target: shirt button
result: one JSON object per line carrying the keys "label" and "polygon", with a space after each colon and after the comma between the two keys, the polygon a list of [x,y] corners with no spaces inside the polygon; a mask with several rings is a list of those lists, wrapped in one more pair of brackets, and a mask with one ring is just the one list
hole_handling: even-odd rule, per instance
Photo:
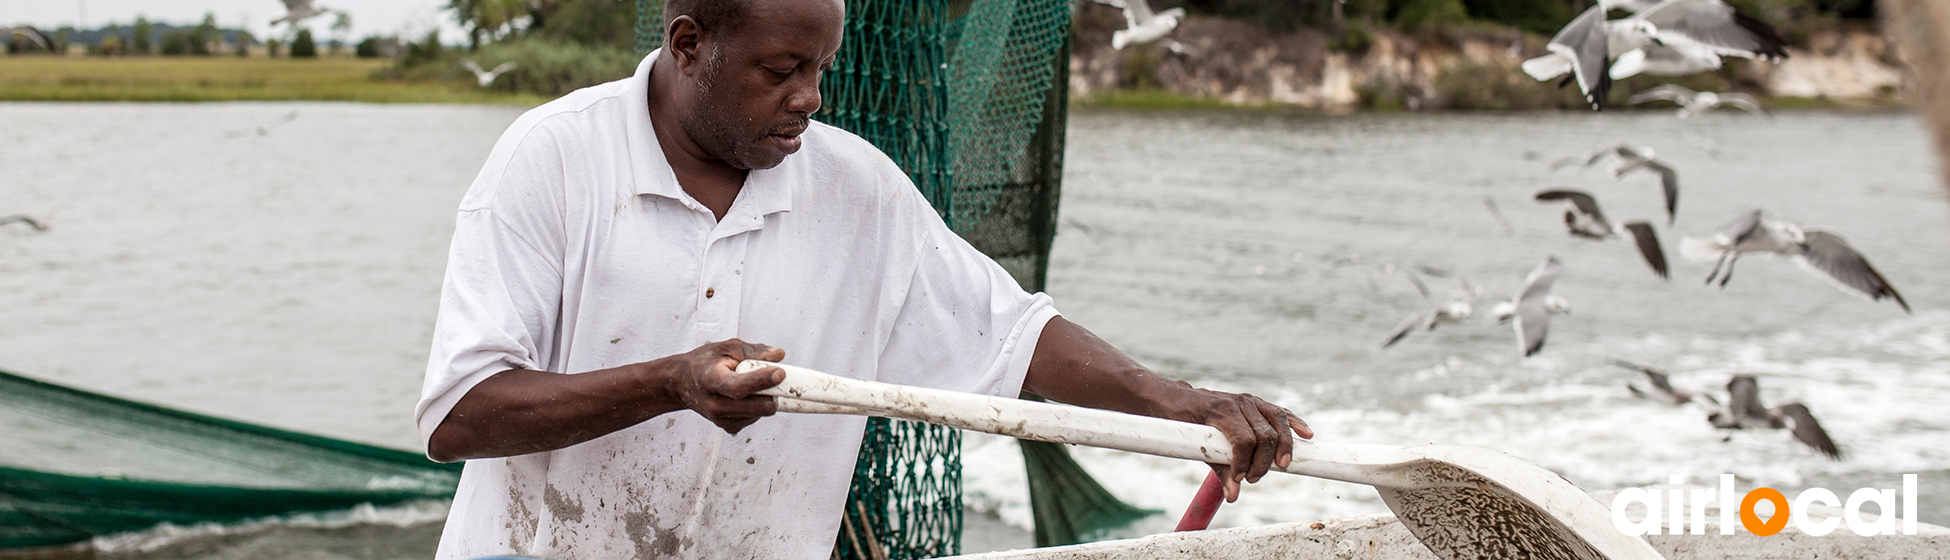
{"label": "shirt button", "polygon": [[715,291],[714,288],[707,288],[704,294],[706,298],[710,298],[714,296]]}

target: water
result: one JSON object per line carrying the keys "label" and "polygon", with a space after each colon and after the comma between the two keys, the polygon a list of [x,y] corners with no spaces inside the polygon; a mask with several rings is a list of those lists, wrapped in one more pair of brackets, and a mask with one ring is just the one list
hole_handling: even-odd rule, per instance
{"label": "water", "polygon": [[[1493,446],[1559,471],[1587,489],[1663,482],[1667,474],[1740,474],[1743,486],[1893,487],[1900,473],[1922,473],[1924,522],[1950,523],[1950,400],[1950,291],[1931,277],[1950,270],[1950,211],[1919,123],[1907,113],[1788,113],[1771,122],[1729,115],[1682,122],[1665,113],[1619,114],[1288,116],[1259,113],[1073,113],[1060,229],[1048,288],[1064,313],[1163,373],[1209,387],[1253,392],[1302,412],[1324,441],[1401,444],[1452,443]],[[53,232],[0,228],[0,369],[171,406],[380,445],[419,448],[409,414],[419,387],[455,205],[495,139],[520,110],[492,107],[320,104],[0,104],[0,135],[0,213],[52,214]],[[1671,283],[1658,281],[1625,244],[1576,241],[1562,232],[1558,207],[1530,203],[1529,194],[1554,185],[1591,190],[1614,218],[1658,220],[1668,252],[1754,206],[1848,235],[1917,311],[1844,295],[1784,260],[1746,259],[1725,291],[1701,286],[1707,265],[1676,262]],[[108,542],[118,556],[144,558],[424,558],[437,531],[421,510],[403,507],[341,519]],[[1384,352],[1381,339],[1424,301],[1404,279],[1375,272],[1385,264],[1450,268],[1487,292],[1477,310],[1514,291],[1530,268],[1550,253],[1566,262],[1557,291],[1574,303],[1538,357],[1519,359],[1510,330],[1484,319],[1413,336]],[[1779,433],[1740,433],[1727,442],[1694,411],[1632,399],[1623,386],[1633,374],[1603,364],[1611,356],[1669,368],[1681,388],[1718,389],[1731,373],[1758,373],[1768,402],[1804,401],[1851,456],[1832,463]],[[1386,511],[1368,488],[1273,475],[1221,510],[1215,525],[1244,525]],[[1079,448],[1078,458],[1120,497],[1176,516],[1203,475],[1202,465]],[[975,435],[965,456],[969,505],[1020,528],[1029,522],[1019,458],[1009,441]],[[1548,162],[1624,140],[1653,146],[1682,173],[1678,226],[1665,230],[1655,179],[1549,170]],[[970,550],[1027,543],[1021,531],[986,524]],[[263,135],[227,136],[296,111],[298,118]],[[1483,206],[1491,196],[1516,229],[1509,236]],[[1429,279],[1440,298],[1455,284]]]}

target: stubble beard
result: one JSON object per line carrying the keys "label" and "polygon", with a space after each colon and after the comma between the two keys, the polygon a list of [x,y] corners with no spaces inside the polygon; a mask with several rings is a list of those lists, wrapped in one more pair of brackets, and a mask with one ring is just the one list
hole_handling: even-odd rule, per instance
{"label": "stubble beard", "polygon": [[732,121],[741,113],[719,89],[725,57],[721,47],[712,45],[705,54],[698,82],[698,102],[681,118],[681,124],[694,143],[733,168],[746,170],[767,169],[777,166],[784,159],[781,155],[760,150],[757,145],[766,136],[746,137]]}

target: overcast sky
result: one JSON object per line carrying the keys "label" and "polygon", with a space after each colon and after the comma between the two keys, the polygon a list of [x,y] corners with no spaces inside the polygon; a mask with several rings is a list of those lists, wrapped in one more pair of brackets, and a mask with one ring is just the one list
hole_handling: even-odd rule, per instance
{"label": "overcast sky", "polygon": [[[110,22],[128,25],[139,15],[176,25],[194,24],[201,21],[205,13],[214,13],[220,25],[227,28],[243,27],[259,37],[268,37],[269,21],[282,15],[285,11],[281,0],[0,0],[0,24],[29,24],[49,30],[66,25],[79,26],[85,13],[87,27],[94,28]],[[350,13],[353,25],[352,39],[372,34],[406,33],[416,38],[432,27],[441,26],[446,42],[459,42],[462,38],[449,13],[443,10],[447,0],[318,0],[318,5],[326,9],[341,9]],[[322,16],[305,22],[314,32],[330,37],[331,16]]]}

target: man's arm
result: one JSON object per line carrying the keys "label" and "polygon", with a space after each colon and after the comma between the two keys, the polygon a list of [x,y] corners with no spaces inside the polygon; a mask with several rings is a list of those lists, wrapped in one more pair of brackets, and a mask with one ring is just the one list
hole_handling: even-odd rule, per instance
{"label": "man's arm", "polygon": [[1197,389],[1184,382],[1165,379],[1153,373],[1084,328],[1059,316],[1050,320],[1041,332],[1024,384],[1025,391],[1062,403],[1209,425],[1221,429],[1233,445],[1233,466],[1213,465],[1225,483],[1227,501],[1237,500],[1240,481],[1257,482],[1273,464],[1284,468],[1291,462],[1292,434],[1311,439],[1313,432],[1296,414],[1251,395]]}
{"label": "man's arm", "polygon": [[572,375],[521,369],[502,371],[473,386],[455,405],[428,440],[428,457],[441,461],[502,457],[560,449],[618,431],[669,412],[691,409],[732,434],[777,411],[773,398],[753,393],[784,381],[784,372],[775,366],[741,374],[734,371],[742,359],[783,360],[783,350],[733,339],[704,345],[689,352],[647,362]]}

